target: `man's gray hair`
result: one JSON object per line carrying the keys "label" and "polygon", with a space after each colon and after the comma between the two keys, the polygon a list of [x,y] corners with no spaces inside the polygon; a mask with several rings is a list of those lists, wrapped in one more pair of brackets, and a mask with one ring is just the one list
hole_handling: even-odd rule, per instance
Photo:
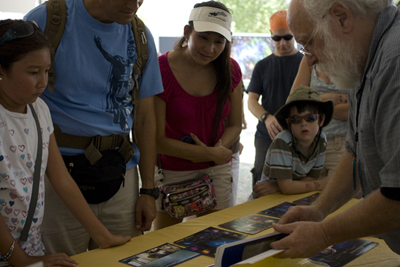
{"label": "man's gray hair", "polygon": [[311,20],[313,20],[317,23],[322,22],[326,18],[329,13],[330,9],[334,3],[339,3],[348,8],[353,14],[355,16],[363,18],[370,18],[376,20],[383,9],[393,4],[393,0],[302,0],[303,5]]}

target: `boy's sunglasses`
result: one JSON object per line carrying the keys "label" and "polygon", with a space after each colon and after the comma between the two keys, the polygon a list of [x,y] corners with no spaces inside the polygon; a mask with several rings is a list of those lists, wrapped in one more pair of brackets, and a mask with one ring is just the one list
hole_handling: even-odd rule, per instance
{"label": "boy's sunglasses", "polygon": [[35,21],[24,21],[15,25],[8,29],[8,31],[1,37],[0,42],[0,46],[4,45],[6,43],[15,39],[21,38],[29,36],[33,34],[35,30],[39,28]]}
{"label": "boy's sunglasses", "polygon": [[298,115],[289,117],[288,119],[288,123],[291,124],[296,124],[300,123],[303,119],[307,122],[311,122],[316,121],[319,117],[321,115],[317,114],[306,114],[308,115],[300,116]]}
{"label": "boy's sunglasses", "polygon": [[274,39],[272,40],[277,42],[281,41],[282,38],[287,41],[291,40],[293,37],[293,35],[287,34],[289,35],[282,36],[274,35],[276,36],[271,36],[271,38]]}

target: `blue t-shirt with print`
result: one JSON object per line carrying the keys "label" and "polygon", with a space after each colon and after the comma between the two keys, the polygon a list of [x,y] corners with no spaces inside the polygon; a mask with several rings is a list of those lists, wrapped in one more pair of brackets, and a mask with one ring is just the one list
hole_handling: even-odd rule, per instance
{"label": "blue t-shirt with print", "polygon": [[[46,89],[41,97],[46,102],[50,109],[54,123],[65,133],[82,136],[107,136],[112,134],[123,135],[128,135],[133,125],[132,89],[134,84],[132,73],[133,66],[137,60],[136,46],[132,30],[131,24],[123,25],[115,23],[102,23],[91,16],[87,11],[82,0],[66,0],[67,8],[67,20],[65,29],[55,57],[54,67],[56,83],[53,94]],[[148,43],[149,58],[139,81],[140,98],[152,96],[162,92],[163,90],[154,40],[149,30],[146,28]],[[27,14],[24,19],[36,21],[43,30],[46,25],[47,11],[46,6],[42,4]],[[60,150],[63,155],[72,155],[84,152],[81,150],[61,147]],[[134,146],[135,155],[128,164],[128,168],[136,166],[139,161],[139,150]]]}

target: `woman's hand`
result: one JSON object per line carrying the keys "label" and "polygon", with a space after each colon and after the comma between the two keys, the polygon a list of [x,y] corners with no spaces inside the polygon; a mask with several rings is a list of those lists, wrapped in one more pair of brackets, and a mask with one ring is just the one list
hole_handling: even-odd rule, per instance
{"label": "woman's hand", "polygon": [[215,145],[213,148],[213,153],[214,155],[213,160],[216,164],[220,165],[224,164],[230,159],[232,155],[232,151],[222,146],[222,140],[220,139]]}
{"label": "woman's hand", "polygon": [[222,146],[222,141],[220,138],[218,141],[215,145],[214,147],[207,147],[195,134],[191,133],[190,135],[194,141],[196,145],[199,145],[208,148],[210,153],[210,161],[212,161],[219,165],[225,164],[231,157],[232,155],[232,151]]}
{"label": "woman's hand", "polygon": [[347,98],[348,98],[347,94],[340,94],[330,93],[326,93],[319,96],[322,98],[320,99],[324,101],[331,100],[333,101],[335,106],[339,104],[346,103],[347,103]]}

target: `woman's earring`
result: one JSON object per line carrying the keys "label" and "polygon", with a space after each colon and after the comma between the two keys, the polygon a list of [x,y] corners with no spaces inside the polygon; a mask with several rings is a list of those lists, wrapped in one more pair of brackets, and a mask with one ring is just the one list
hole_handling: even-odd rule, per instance
{"label": "woman's earring", "polygon": [[2,80],[1,76],[0,79],[1,80]]}

